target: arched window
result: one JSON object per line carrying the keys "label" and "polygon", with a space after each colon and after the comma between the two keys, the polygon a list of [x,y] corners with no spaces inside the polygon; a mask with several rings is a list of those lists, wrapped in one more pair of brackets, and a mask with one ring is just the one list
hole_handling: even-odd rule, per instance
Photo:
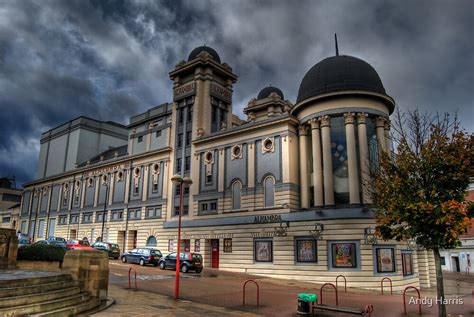
{"label": "arched window", "polygon": [[155,237],[153,236],[149,236],[146,242],[146,246],[157,246],[157,241]]}
{"label": "arched window", "polygon": [[264,206],[267,207],[274,206],[274,202],[275,190],[274,185],[275,187],[275,181],[273,177],[269,176],[264,179]]}
{"label": "arched window", "polygon": [[240,209],[241,207],[241,192],[242,186],[240,182],[241,181],[235,181],[232,186],[232,208],[233,210]]}

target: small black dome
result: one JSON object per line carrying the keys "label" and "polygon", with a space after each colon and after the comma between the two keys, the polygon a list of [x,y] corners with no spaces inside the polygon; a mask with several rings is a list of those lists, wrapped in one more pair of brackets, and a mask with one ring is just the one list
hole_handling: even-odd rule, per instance
{"label": "small black dome", "polygon": [[284,99],[284,95],[282,91],[279,88],[275,87],[269,86],[264,88],[259,92],[259,93],[257,97],[258,100],[266,98],[272,93],[274,92],[282,98],[280,99]]}
{"label": "small black dome", "polygon": [[334,56],[325,59],[313,66],[305,75],[300,85],[297,99],[297,103],[306,99],[326,93],[331,92],[345,90],[365,90],[380,93],[385,95],[386,93],[380,78],[374,68],[366,62],[360,59],[350,56]]}
{"label": "small black dome", "polygon": [[204,51],[210,54],[211,56],[216,62],[221,63],[221,62],[220,58],[218,54],[213,48],[205,46],[200,46],[191,51],[190,55],[189,53],[188,61],[190,61],[196,58],[200,53]]}

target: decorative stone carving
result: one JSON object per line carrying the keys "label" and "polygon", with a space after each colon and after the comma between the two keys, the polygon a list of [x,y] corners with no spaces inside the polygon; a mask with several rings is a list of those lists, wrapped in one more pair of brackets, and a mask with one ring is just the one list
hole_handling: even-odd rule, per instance
{"label": "decorative stone carving", "polygon": [[387,120],[385,117],[379,116],[377,116],[375,122],[376,120],[376,127],[379,128],[384,128]]}
{"label": "decorative stone carving", "polygon": [[324,127],[330,127],[331,121],[331,117],[327,115],[323,116],[317,119],[319,119],[321,123],[321,128]]}
{"label": "decorative stone carving", "polygon": [[307,129],[306,125],[300,125],[298,128],[299,135],[307,135]]}
{"label": "decorative stone carving", "polygon": [[273,153],[275,150],[274,142],[274,138],[267,138],[262,141],[262,154],[269,153]]}
{"label": "decorative stone carving", "polygon": [[0,228],[0,269],[16,268],[16,262],[18,246],[18,240],[15,229]]}
{"label": "decorative stone carving", "polygon": [[197,136],[199,137],[203,137],[204,135],[204,129],[202,128],[198,128],[197,132]]}
{"label": "decorative stone carving", "polygon": [[366,121],[368,117],[368,114],[366,113],[357,113],[357,124],[366,124]]}
{"label": "decorative stone carving", "polygon": [[311,124],[311,129],[319,129],[320,127],[320,120],[316,118],[312,118],[310,122]]}
{"label": "decorative stone carving", "polygon": [[242,154],[242,145],[234,145],[231,149],[231,160],[240,159],[242,159],[243,155]]}
{"label": "decorative stone carving", "polygon": [[345,124],[354,124],[355,114],[356,113],[344,113],[344,120]]}

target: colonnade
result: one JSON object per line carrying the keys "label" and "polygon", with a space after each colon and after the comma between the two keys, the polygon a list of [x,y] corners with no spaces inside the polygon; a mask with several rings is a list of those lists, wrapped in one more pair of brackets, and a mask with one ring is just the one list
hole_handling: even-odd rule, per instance
{"label": "colonnade", "polygon": [[[308,171],[310,159],[308,152],[308,128],[311,128],[312,144],[312,158],[314,193],[314,207],[331,207],[335,206],[331,142],[331,118],[328,114],[311,120],[300,125],[299,130],[300,164],[300,180],[301,190],[300,197],[302,210],[309,208],[309,192],[310,176]],[[371,200],[367,186],[369,179],[369,151],[367,139],[367,125],[368,113],[343,113],[344,117],[348,169],[349,189],[349,205],[371,204]],[[379,150],[384,151],[390,150],[391,144],[389,137],[389,121],[387,117],[377,116],[375,121],[377,141]],[[357,155],[357,143],[359,147],[359,165]],[[357,127],[357,141],[355,131]]]}

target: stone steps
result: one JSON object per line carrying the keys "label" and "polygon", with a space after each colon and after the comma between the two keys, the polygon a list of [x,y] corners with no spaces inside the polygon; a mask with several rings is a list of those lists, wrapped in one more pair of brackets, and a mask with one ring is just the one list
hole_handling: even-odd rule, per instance
{"label": "stone steps", "polygon": [[9,287],[3,288],[5,287],[0,287],[0,299],[7,297],[19,296],[24,295],[35,294],[67,288],[79,285],[77,282],[71,279],[65,279],[65,280],[48,283],[32,285],[22,286]]}
{"label": "stone steps", "polygon": [[85,292],[80,293],[76,294],[42,302],[24,305],[17,305],[12,307],[4,308],[0,308],[0,316],[9,316],[28,315],[41,313],[43,314],[67,308],[77,308],[80,312],[80,308],[83,303],[90,301],[91,297],[89,293]]}
{"label": "stone steps", "polygon": [[[82,313],[89,311],[95,308],[100,304],[98,298],[90,298],[89,300],[70,306],[58,309],[45,312],[32,315],[33,316],[41,316],[56,317],[73,316],[77,316]],[[87,316],[87,314],[84,315]]]}
{"label": "stone steps", "polygon": [[39,293],[28,294],[28,295],[13,296],[2,298],[0,298],[0,309],[5,308],[16,306],[22,306],[30,304],[40,303],[50,301],[52,301],[66,297],[76,295],[80,293],[80,287],[76,286],[71,287],[49,291],[43,291]]}
{"label": "stone steps", "polygon": [[71,276],[67,274],[46,274],[43,276],[34,276],[22,278],[15,278],[3,280],[1,282],[0,290],[5,288],[24,287],[33,285],[37,285],[56,282],[60,282],[68,280],[72,280]]}

